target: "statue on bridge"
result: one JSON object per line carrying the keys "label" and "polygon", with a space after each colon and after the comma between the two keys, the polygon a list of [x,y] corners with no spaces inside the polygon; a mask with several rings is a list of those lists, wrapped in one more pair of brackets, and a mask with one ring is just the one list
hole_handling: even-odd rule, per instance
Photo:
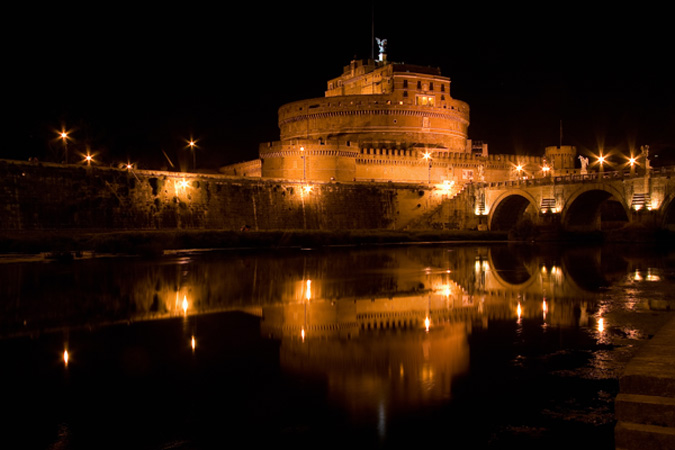
{"label": "statue on bridge", "polygon": [[646,145],[645,146],[641,146],[641,154],[644,158],[645,160],[645,169],[647,172],[651,168],[648,156],[649,156],[649,147],[650,146]]}
{"label": "statue on bridge", "polygon": [[581,164],[581,174],[587,174],[587,168],[589,161],[588,157],[585,157],[581,155],[579,155],[578,158],[580,160]]}

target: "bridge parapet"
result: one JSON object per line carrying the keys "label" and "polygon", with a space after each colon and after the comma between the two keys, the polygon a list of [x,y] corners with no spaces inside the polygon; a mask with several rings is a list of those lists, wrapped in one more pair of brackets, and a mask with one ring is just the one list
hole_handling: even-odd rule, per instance
{"label": "bridge parapet", "polygon": [[675,226],[675,214],[670,214],[671,205],[675,205],[675,181],[671,181],[675,168],[671,166],[651,169],[647,171],[625,170],[593,172],[483,183],[478,186],[479,193],[476,197],[476,211],[481,210],[481,214],[487,216],[487,222],[490,229],[508,230],[525,217],[529,217],[535,224],[560,226],[564,229],[592,231],[602,229],[611,224],[615,227],[630,223],[638,223],[653,228],[667,228]]}

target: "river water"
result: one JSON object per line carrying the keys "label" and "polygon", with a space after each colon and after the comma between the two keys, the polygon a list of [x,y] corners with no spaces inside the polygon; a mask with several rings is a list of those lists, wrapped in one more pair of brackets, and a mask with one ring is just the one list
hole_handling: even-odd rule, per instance
{"label": "river water", "polygon": [[620,372],[635,351],[666,322],[675,306],[675,260],[668,250],[602,246],[559,248],[445,243],[412,245],[313,249],[184,251],[153,258],[87,256],[70,261],[6,258],[0,262],[0,340],[3,421],[0,427],[0,449],[201,449],[272,445],[311,445],[323,447],[392,448],[434,444],[449,448],[575,448],[613,449],[614,405]]}

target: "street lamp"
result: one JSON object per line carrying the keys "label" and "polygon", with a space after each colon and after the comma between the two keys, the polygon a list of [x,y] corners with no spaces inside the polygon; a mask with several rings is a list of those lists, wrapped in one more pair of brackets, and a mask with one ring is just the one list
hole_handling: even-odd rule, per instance
{"label": "street lamp", "polygon": [[637,162],[637,159],[631,154],[628,161],[629,161],[630,167],[630,174],[633,175],[634,175],[635,171],[635,166]]}
{"label": "street lamp", "polygon": [[431,153],[429,152],[425,152],[422,158],[428,161],[428,183],[430,184],[432,162]]}
{"label": "street lamp", "polygon": [[62,140],[64,147],[64,159],[66,164],[68,164],[68,147],[67,143],[68,139],[68,133],[64,130],[63,129],[60,133],[60,137]]}
{"label": "street lamp", "polygon": [[600,166],[600,172],[604,172],[604,164],[606,160],[604,156],[602,155],[601,154],[598,158],[598,162]]}
{"label": "street lamp", "polygon": [[193,169],[196,173],[196,154],[195,149],[196,143],[197,142],[192,139],[191,138],[188,142],[188,144],[191,150],[193,159]]}

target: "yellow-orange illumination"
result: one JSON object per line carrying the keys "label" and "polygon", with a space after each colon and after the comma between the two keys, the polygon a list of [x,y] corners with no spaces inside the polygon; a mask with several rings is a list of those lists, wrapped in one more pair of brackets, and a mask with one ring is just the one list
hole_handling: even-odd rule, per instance
{"label": "yellow-orange illumination", "polygon": [[191,338],[191,347],[192,351],[194,351],[196,347],[196,341],[194,335],[192,335]]}
{"label": "yellow-orange illumination", "polygon": [[597,328],[599,332],[603,332],[604,330],[604,319],[602,318],[601,317],[598,321]]}
{"label": "yellow-orange illumination", "polygon": [[428,332],[430,328],[430,319],[427,315],[427,317],[425,317],[425,321],[424,322],[425,326],[425,330]]}
{"label": "yellow-orange illumination", "polygon": [[546,300],[543,300],[542,305],[543,317],[545,318],[547,314],[548,310],[548,306]]}
{"label": "yellow-orange illumination", "polygon": [[425,160],[429,160],[431,157],[431,153],[429,152],[425,152],[423,156],[423,157]]}
{"label": "yellow-orange illumination", "polygon": [[184,298],[182,302],[182,308],[184,313],[186,313],[189,305],[188,301],[185,295]]}
{"label": "yellow-orange illumination", "polygon": [[309,185],[305,185],[303,188],[305,193],[311,193],[313,191],[313,187]]}
{"label": "yellow-orange illumination", "polygon": [[64,364],[67,368],[68,365],[69,359],[69,354],[67,348],[63,353],[63,358]]}
{"label": "yellow-orange illumination", "polygon": [[306,283],[306,289],[305,296],[307,300],[310,300],[311,298],[311,280],[307,280]]}
{"label": "yellow-orange illumination", "polygon": [[178,184],[180,188],[184,189],[188,187],[189,187],[189,182],[187,180],[183,179],[184,180],[179,181]]}
{"label": "yellow-orange illumination", "polygon": [[629,162],[631,166],[634,166],[636,162],[636,158],[632,156],[629,158]]}
{"label": "yellow-orange illumination", "polygon": [[520,303],[518,303],[517,308],[517,315],[518,319],[520,319],[522,314],[522,308]]}
{"label": "yellow-orange illumination", "polygon": [[598,161],[601,165],[602,164],[605,162],[605,157],[601,155],[602,156],[599,156]]}
{"label": "yellow-orange illumination", "polygon": [[516,170],[520,172],[521,171],[523,170],[523,166],[519,164],[519,165],[516,166]]}
{"label": "yellow-orange illumination", "polygon": [[301,337],[304,342],[305,336],[305,330],[303,327],[301,330]]}

